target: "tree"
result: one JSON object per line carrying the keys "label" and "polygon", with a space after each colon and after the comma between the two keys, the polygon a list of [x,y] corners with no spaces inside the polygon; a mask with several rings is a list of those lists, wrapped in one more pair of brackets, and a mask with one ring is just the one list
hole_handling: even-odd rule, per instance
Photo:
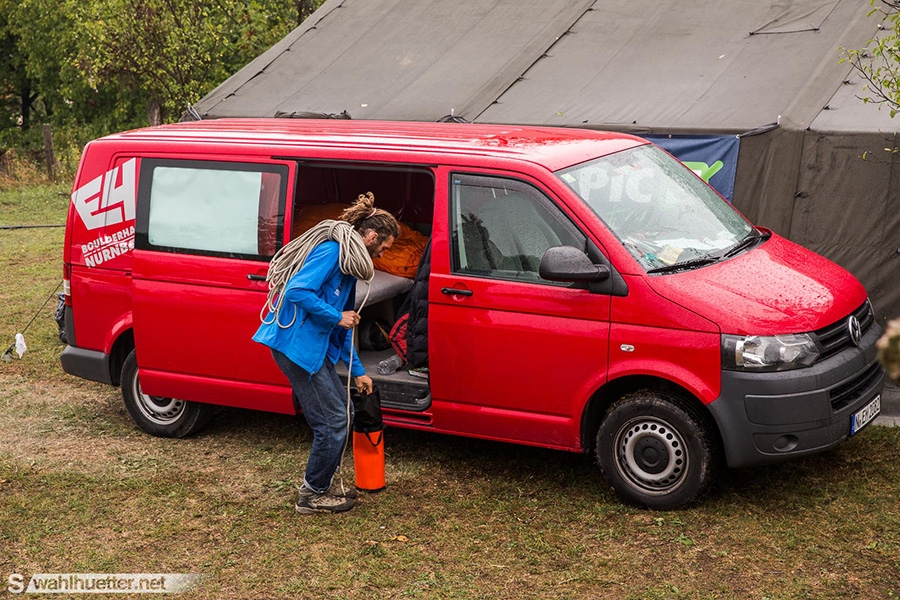
{"label": "tree", "polygon": [[78,63],[91,80],[112,79],[123,80],[144,93],[148,101],[160,107],[164,119],[170,120],[179,117],[189,104],[194,103],[240,67],[286,35],[297,23],[295,19],[304,18],[311,7],[310,0],[292,2],[220,0],[94,0],[90,17],[83,21],[89,42],[81,47]]}
{"label": "tree", "polygon": [[893,0],[870,0],[872,7],[869,16],[875,15],[880,19],[879,28],[882,33],[868,42],[865,48],[857,50],[845,50],[845,58],[854,68],[866,81],[864,88],[869,95],[862,97],[863,102],[887,106],[892,118],[900,109],[900,36],[897,29],[900,24],[900,2]]}
{"label": "tree", "polygon": [[12,128],[18,126],[26,128],[30,125],[30,115],[32,106],[38,95],[33,90],[32,82],[25,73],[25,60],[19,49],[19,39],[9,21],[8,15],[12,7],[11,3],[6,0],[0,0],[0,130]]}
{"label": "tree", "polygon": [[15,89],[19,99],[17,110],[10,115],[11,120],[21,122],[21,129],[28,129],[33,113],[42,120],[58,124],[86,124],[111,125],[124,122],[133,122],[135,117],[134,104],[138,97],[137,92],[119,81],[111,80],[100,85],[86,77],[77,60],[84,42],[83,21],[86,16],[83,3],[76,0],[0,0],[0,30],[3,36],[0,41],[6,51],[4,55],[9,67],[6,81],[0,81],[0,87],[7,96]]}
{"label": "tree", "polygon": [[0,0],[0,155],[10,146],[33,150],[40,149],[40,136],[28,129],[32,122],[48,122],[54,125],[54,137],[61,136],[63,145],[78,149],[90,139],[112,132],[148,124],[148,115],[157,114],[164,121],[178,120],[188,105],[195,102],[221,82],[287,34],[320,5],[322,0]]}

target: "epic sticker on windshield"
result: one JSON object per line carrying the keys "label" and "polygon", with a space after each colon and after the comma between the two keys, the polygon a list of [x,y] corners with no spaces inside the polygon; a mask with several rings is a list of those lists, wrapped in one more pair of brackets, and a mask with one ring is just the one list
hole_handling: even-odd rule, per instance
{"label": "epic sticker on windshield", "polygon": [[[130,251],[134,248],[134,227],[136,196],[136,166],[137,160],[133,158],[99,176],[77,189],[72,195],[73,206],[87,229],[92,230],[106,227],[105,233],[93,240],[80,246],[86,265],[92,268]],[[120,223],[121,227],[110,230],[109,228]]]}

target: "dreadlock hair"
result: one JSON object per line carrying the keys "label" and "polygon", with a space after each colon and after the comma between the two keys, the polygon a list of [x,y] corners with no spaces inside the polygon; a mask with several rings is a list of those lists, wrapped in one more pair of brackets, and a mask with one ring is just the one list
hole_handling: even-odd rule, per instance
{"label": "dreadlock hair", "polygon": [[342,212],[340,219],[348,222],[362,236],[369,230],[374,230],[378,235],[378,243],[384,242],[389,237],[399,238],[400,232],[399,224],[393,215],[382,209],[375,208],[375,197],[371,191],[364,194],[360,194],[354,204]]}

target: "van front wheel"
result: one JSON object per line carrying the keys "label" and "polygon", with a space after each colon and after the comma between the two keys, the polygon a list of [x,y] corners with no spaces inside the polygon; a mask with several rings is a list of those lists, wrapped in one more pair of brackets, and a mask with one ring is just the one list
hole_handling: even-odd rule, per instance
{"label": "van front wheel", "polygon": [[695,408],[675,396],[651,390],[642,390],[622,397],[611,406],[599,428],[596,440],[596,459],[606,479],[619,494],[631,502],[655,509],[668,510],[690,503],[698,497],[712,479],[714,463],[714,451],[709,428]]}
{"label": "van front wheel", "polygon": [[136,424],[147,433],[158,437],[181,438],[194,434],[205,426],[213,416],[214,406],[212,405],[163,397],[147,395],[141,389],[138,374],[138,367],[135,353],[133,349],[124,362],[121,375],[122,394],[126,408]]}

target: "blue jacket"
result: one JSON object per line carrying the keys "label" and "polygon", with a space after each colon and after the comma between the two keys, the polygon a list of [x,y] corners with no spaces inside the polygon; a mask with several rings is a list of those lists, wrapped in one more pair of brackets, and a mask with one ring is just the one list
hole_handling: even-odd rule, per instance
{"label": "blue jacket", "polygon": [[[337,326],[343,311],[354,309],[356,278],[341,272],[339,265],[339,244],[334,241],[326,241],[315,247],[309,254],[300,271],[291,278],[283,291],[284,298],[279,317],[280,325],[274,321],[274,314],[270,311],[252,339],[279,351],[310,374],[315,374],[322,366],[326,358],[334,365],[340,359],[350,366],[351,377],[364,375],[365,371],[355,351],[350,365],[351,338],[349,331]],[[293,317],[297,313],[293,323],[288,327]]]}

